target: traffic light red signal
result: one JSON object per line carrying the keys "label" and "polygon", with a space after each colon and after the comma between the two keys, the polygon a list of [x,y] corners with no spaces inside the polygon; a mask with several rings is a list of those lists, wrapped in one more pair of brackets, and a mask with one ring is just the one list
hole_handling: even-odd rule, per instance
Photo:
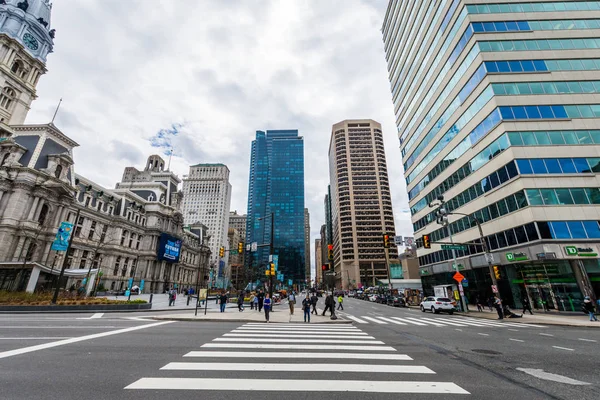
{"label": "traffic light red signal", "polygon": [[333,246],[332,244],[328,244],[328,258],[329,260],[333,260],[334,256],[333,258]]}
{"label": "traffic light red signal", "polygon": [[322,271],[326,271],[328,270],[328,266],[327,264],[323,264],[322,267]]}
{"label": "traffic light red signal", "polygon": [[422,238],[423,243],[423,247],[427,249],[430,249],[431,247],[430,235],[423,235]]}
{"label": "traffic light red signal", "polygon": [[389,248],[390,247],[389,236],[390,235],[384,234],[383,237],[384,246],[385,248]]}

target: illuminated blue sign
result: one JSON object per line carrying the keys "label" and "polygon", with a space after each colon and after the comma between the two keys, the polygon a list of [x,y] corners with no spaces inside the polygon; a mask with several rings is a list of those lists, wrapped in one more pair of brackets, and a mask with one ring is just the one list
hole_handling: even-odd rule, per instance
{"label": "illuminated blue sign", "polygon": [[157,256],[158,260],[163,260],[172,263],[178,263],[180,255],[181,249],[181,240],[173,236],[169,235],[163,232],[160,237],[159,243],[157,251]]}

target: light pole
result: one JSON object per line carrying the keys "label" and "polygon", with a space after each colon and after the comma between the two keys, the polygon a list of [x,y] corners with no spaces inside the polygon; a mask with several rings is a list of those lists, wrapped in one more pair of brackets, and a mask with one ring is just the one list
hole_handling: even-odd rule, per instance
{"label": "light pole", "polygon": [[68,254],[72,244],[80,214],[80,209],[78,208],[73,226],[66,250],[64,256],[60,273],[58,279],[57,283],[52,299],[51,304],[54,305],[56,304],[58,298],[60,287],[60,282],[64,275],[65,270],[67,266],[68,260]]}
{"label": "light pole", "polygon": [[[274,219],[274,212],[270,212],[271,220],[270,235],[269,250],[270,258],[274,255]],[[270,271],[269,278],[269,295],[272,302],[273,300],[273,275]],[[259,216],[258,220],[263,220],[266,218],[260,217]],[[270,263],[272,262],[270,259],[269,263],[269,271],[270,269]],[[270,310],[273,311],[273,309]]]}
{"label": "light pole", "polygon": [[[497,293],[498,287],[492,264],[493,257],[488,248],[482,229],[481,224],[477,217],[468,214],[456,212],[448,212],[444,207],[445,203],[443,195],[437,198],[439,204],[430,203],[429,206],[432,207],[438,206],[438,209],[436,213],[437,223],[447,227],[448,232],[451,243],[453,243],[451,231],[448,225],[448,220],[447,215],[459,215],[467,217],[475,222],[478,228],[480,239],[480,243],[474,243],[481,245],[489,268],[489,273],[493,287],[493,292]],[[456,262],[455,250],[452,249],[455,266]]]}

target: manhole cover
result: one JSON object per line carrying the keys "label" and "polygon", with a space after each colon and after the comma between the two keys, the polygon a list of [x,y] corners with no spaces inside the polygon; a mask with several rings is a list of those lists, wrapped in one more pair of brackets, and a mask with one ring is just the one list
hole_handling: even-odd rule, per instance
{"label": "manhole cover", "polygon": [[484,349],[472,349],[472,351],[477,353],[489,355],[499,355],[503,353],[501,353],[496,351]]}

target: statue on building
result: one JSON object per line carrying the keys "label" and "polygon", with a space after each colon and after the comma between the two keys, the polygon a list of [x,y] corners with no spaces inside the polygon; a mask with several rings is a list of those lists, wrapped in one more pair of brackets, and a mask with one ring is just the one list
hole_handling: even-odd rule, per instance
{"label": "statue on building", "polygon": [[39,22],[41,22],[39,23],[45,26],[43,27],[47,27],[48,26],[48,22],[47,22],[42,18],[41,17],[36,20]]}
{"label": "statue on building", "polygon": [[18,8],[26,12],[29,6],[29,4],[27,0],[23,0],[23,1],[17,3],[17,8]]}
{"label": "statue on building", "polygon": [[55,35],[56,29],[52,29],[49,31],[49,35],[53,40],[55,37]]}

